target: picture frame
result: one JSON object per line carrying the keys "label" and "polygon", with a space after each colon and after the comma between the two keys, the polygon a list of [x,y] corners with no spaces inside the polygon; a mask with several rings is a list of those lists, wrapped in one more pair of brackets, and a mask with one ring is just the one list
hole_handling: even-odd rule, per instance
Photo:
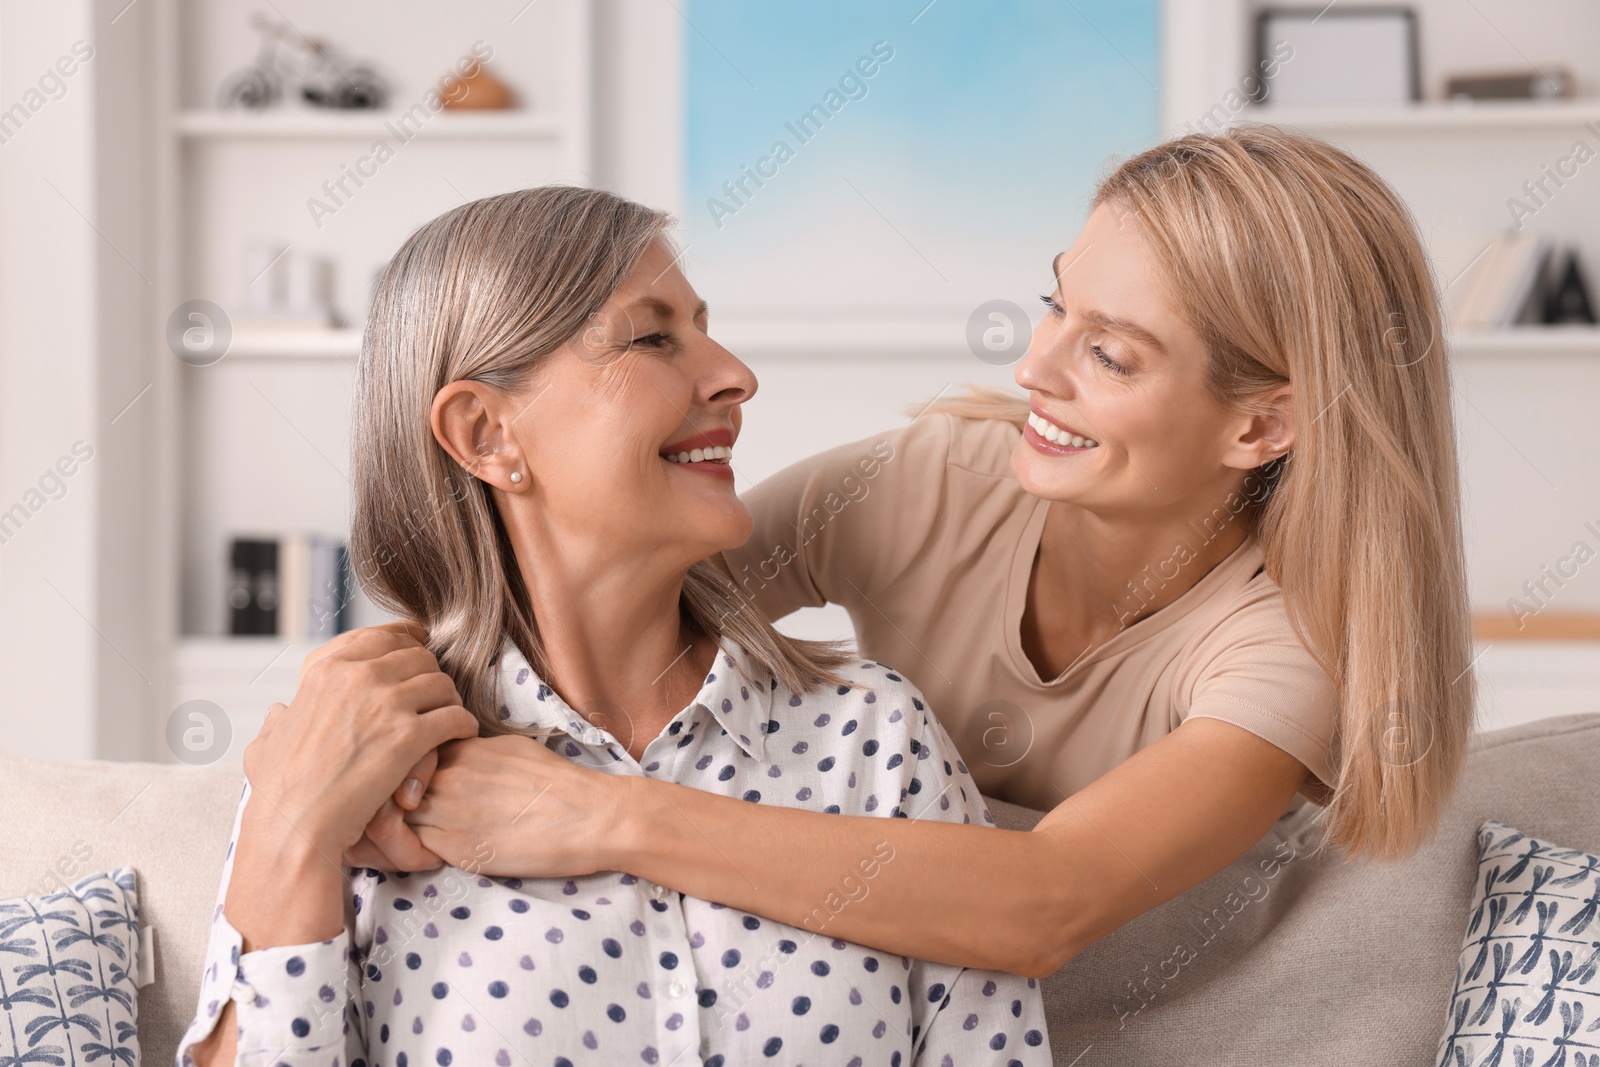
{"label": "picture frame", "polygon": [[1407,104],[1421,100],[1421,81],[1416,10],[1406,5],[1324,6],[1268,6],[1257,13],[1255,49],[1259,70],[1276,69],[1257,102],[1268,105]]}

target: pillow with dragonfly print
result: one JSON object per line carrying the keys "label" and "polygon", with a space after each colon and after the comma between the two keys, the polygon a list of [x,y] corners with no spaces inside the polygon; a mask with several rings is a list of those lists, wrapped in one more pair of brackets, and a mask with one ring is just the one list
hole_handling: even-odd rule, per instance
{"label": "pillow with dragonfly print", "polygon": [[1449,1067],[1600,1067],[1600,868],[1600,856],[1539,840],[1498,821],[1485,821],[1478,832],[1480,860],[1471,916],[1456,969],[1456,982],[1436,1065]]}
{"label": "pillow with dragonfly print", "polygon": [[136,1021],[139,931],[136,876],[130,867],[82,879],[69,888],[51,894],[0,900],[0,1067],[67,1067],[101,1063],[108,1067],[137,1067],[139,1055]]}

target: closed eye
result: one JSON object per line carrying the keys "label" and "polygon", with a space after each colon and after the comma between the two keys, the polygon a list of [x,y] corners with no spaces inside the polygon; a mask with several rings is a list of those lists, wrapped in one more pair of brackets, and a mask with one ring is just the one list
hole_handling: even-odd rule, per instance
{"label": "closed eye", "polygon": [[1090,351],[1101,364],[1112,372],[1121,375],[1126,375],[1130,373],[1128,369],[1110,358],[1101,347],[1092,343],[1089,347]]}
{"label": "closed eye", "polygon": [[[1098,362],[1108,370],[1116,374],[1125,376],[1131,373],[1129,369],[1108,356],[1106,352],[1098,345],[1092,344],[1088,348]],[[1048,310],[1049,314],[1060,317],[1063,313],[1063,309],[1050,295],[1042,294],[1038,297]]]}

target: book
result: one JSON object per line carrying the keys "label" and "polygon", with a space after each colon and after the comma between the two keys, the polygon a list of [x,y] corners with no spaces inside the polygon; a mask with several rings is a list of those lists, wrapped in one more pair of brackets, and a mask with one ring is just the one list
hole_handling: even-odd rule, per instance
{"label": "book", "polygon": [[1530,302],[1534,300],[1540,287],[1540,278],[1551,252],[1549,241],[1524,231],[1510,231],[1495,237],[1477,264],[1451,309],[1451,316],[1458,328],[1470,330],[1489,330],[1507,327],[1530,317]]}
{"label": "book", "polygon": [[240,537],[232,541],[229,554],[230,566],[227,587],[227,605],[229,612],[229,633],[235,635],[254,635],[273,634],[277,632],[279,599],[278,580],[278,541]]}
{"label": "book", "polygon": [[310,587],[311,546],[309,537],[302,534],[288,534],[280,537],[278,542],[279,564],[279,583],[282,601],[276,633],[289,641],[304,641],[308,635],[307,591]]}
{"label": "book", "polygon": [[1541,304],[1541,322],[1551,325],[1585,324],[1594,325],[1597,321],[1596,312],[1577,250],[1572,249],[1567,252],[1563,266],[1548,271]]}
{"label": "book", "polygon": [[306,624],[308,638],[319,641],[326,640],[348,629],[348,611],[349,589],[347,548],[342,542],[314,537],[310,543]]}

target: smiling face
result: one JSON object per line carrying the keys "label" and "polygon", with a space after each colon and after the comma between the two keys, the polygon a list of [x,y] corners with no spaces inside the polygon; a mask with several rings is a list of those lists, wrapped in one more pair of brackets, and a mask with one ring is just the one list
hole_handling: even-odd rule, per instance
{"label": "smiling face", "polygon": [[707,307],[678,268],[671,249],[658,240],[639,259],[623,283],[579,335],[548,356],[517,390],[497,395],[477,382],[469,385],[486,415],[472,449],[480,458],[477,474],[503,493],[501,508],[510,525],[532,524],[572,544],[592,545],[598,554],[668,558],[684,567],[748,539],[753,520],[736,495],[730,458],[741,424],[740,406],[756,392],[757,381],[746,366],[706,335]]}
{"label": "smiling face", "polygon": [[1048,310],[1014,376],[1030,394],[1031,415],[1012,458],[1013,471],[1029,493],[1107,514],[1189,509],[1203,503],[1207,510],[1242,485],[1244,472],[1288,448],[1284,425],[1227,410],[1208,389],[1206,347],[1177,309],[1137,220],[1113,203],[1094,209],[1074,245],[1054,260],[1055,289],[1044,298]]}

